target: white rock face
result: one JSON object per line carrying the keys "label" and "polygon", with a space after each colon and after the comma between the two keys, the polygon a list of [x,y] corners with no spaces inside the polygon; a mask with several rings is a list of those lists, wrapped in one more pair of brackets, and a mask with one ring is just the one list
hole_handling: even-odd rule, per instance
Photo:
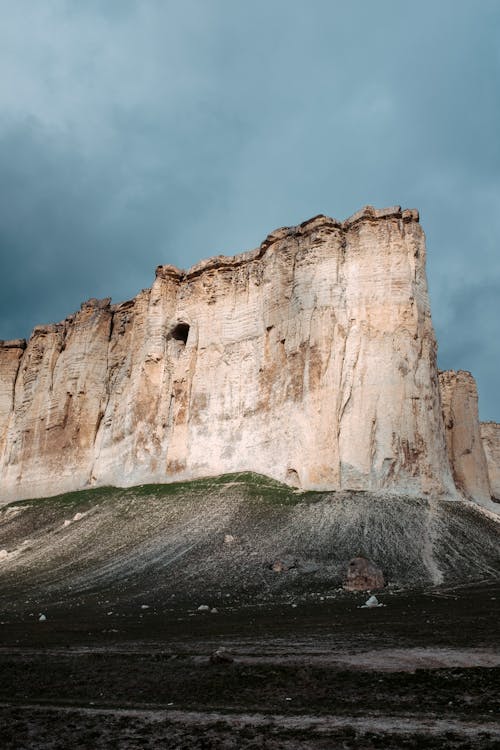
{"label": "white rock face", "polygon": [[500,503],[500,424],[492,422],[488,422],[480,424],[481,437],[488,468],[489,479],[492,497]]}
{"label": "white rock face", "polygon": [[456,486],[463,495],[488,507],[491,505],[491,494],[487,463],[482,441],[478,413],[478,396],[475,380],[468,371],[445,371],[439,373],[443,413],[449,457]]}
{"label": "white rock face", "polygon": [[9,341],[0,341],[0,456],[4,450],[6,431],[14,409],[14,397],[15,385],[20,365],[20,362],[26,347],[26,342],[21,339]]}
{"label": "white rock face", "polygon": [[171,266],[158,266],[154,285],[131,301],[111,306],[109,300],[91,300],[61,324],[36,328],[26,346],[0,346],[0,451],[1,501],[47,495],[98,484],[130,485],[146,482],[162,482],[251,470],[302,488],[379,490],[414,494],[455,493],[448,458],[436,365],[436,343],[430,315],[425,269],[425,241],[416,210],[366,208],[343,223],[321,215],[299,226],[274,231],[257,250],[230,258],[220,256],[200,263],[185,273]]}

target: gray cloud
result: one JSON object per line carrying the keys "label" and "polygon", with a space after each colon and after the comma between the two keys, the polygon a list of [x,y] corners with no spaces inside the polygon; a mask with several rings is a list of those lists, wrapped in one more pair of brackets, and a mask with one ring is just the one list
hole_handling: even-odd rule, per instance
{"label": "gray cloud", "polygon": [[499,236],[500,84],[500,8],[495,0],[420,2],[416,14],[409,5],[395,0],[338,2],[329,0],[235,3],[231,0],[131,1],[0,1],[0,262],[0,338],[27,335],[34,324],[63,318],[91,295],[126,299],[151,283],[155,264],[171,262],[184,267],[215,253],[234,253],[254,246],[276,226],[297,223],[321,211],[342,219],[365,204],[418,206],[428,238],[428,268],[434,319],[440,346],[440,366],[470,369],[479,381],[481,417],[500,420],[500,399],[496,386],[500,358],[497,328],[500,284]]}

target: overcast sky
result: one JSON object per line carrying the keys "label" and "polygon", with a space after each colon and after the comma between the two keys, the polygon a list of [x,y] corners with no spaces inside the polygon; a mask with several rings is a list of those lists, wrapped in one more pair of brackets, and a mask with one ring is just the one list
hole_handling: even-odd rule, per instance
{"label": "overcast sky", "polygon": [[89,297],[129,298],[151,284],[157,263],[173,263],[184,268],[215,253],[231,254],[255,247],[274,227],[296,224],[320,212],[342,220],[364,205],[418,207],[427,236],[429,280],[440,367],[471,370],[479,383],[481,418],[500,421],[500,312],[500,2],[496,0],[306,0],[0,0],[0,338],[27,337],[35,324],[61,320]]}

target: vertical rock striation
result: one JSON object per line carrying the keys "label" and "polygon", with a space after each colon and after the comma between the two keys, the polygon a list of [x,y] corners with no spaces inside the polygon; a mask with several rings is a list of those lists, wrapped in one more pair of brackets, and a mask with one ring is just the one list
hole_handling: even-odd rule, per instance
{"label": "vertical rock striation", "polygon": [[487,463],[482,441],[478,413],[478,396],[475,380],[468,371],[442,371],[439,375],[443,413],[449,457],[456,486],[465,496],[487,506],[490,506],[491,494]]}
{"label": "vertical rock striation", "polygon": [[14,398],[16,383],[22,357],[27,344],[24,339],[17,339],[8,341],[0,340],[0,457],[4,455],[7,429],[10,421],[14,413]]}
{"label": "vertical rock striation", "polygon": [[96,435],[105,404],[108,367],[108,346],[111,322],[110,300],[91,300],[83,304],[80,311],[59,324],[36,327],[27,343],[12,389],[13,393],[12,409],[3,434],[2,477],[2,490],[17,486],[14,496],[36,496],[85,486],[88,482]]}
{"label": "vertical rock striation", "polygon": [[480,428],[482,442],[487,464],[492,498],[500,503],[500,424],[492,422],[481,423]]}
{"label": "vertical rock striation", "polygon": [[455,492],[448,459],[436,364],[436,343],[430,315],[425,269],[425,241],[416,210],[366,208],[343,223],[321,215],[296,227],[276,230],[256,249],[235,257],[213,257],[184,272],[170,266],[159,266],[153,286],[128,302],[112,306],[109,300],[91,300],[62,323],[36,328],[24,350],[21,343],[0,346],[0,469],[2,502],[15,498],[45,495],[96,484],[130,485],[145,482],[161,482],[249,470],[304,488],[380,491],[418,495]]}

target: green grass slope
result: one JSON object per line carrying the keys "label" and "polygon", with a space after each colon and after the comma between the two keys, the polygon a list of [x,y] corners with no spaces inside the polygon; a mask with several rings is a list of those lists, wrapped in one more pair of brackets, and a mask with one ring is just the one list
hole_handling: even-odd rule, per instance
{"label": "green grass slope", "polygon": [[[17,502],[0,509],[0,604],[14,603],[35,595],[51,602],[79,596],[119,597],[132,601],[154,596],[155,601],[172,599],[195,600],[217,593],[219,598],[227,593],[251,597],[255,601],[306,592],[327,592],[340,586],[348,560],[359,553],[372,558],[384,571],[387,580],[395,584],[414,586],[500,577],[499,523],[468,502],[373,496],[362,492],[325,493],[313,492],[300,493],[267,478],[247,473],[191,482],[120,489],[111,487],[76,492],[41,500]],[[291,569],[280,573],[271,571],[272,562],[283,559]]]}

